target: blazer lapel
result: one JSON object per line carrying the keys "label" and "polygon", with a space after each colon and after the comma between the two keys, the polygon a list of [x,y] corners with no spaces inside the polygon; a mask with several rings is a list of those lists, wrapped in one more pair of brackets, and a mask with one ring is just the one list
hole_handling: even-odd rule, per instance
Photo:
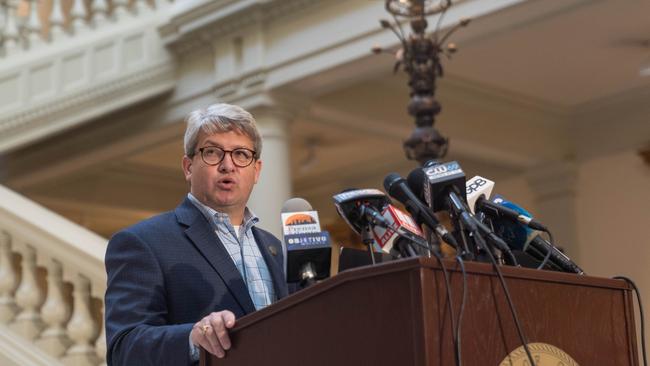
{"label": "blazer lapel", "polygon": [[221,278],[242,308],[245,313],[250,313],[256,310],[249,294],[248,289],[241,275],[229,254],[210,225],[207,220],[187,197],[184,202],[176,209],[176,213],[178,221],[189,227],[184,231],[195,246]]}
{"label": "blazer lapel", "polygon": [[287,296],[288,294],[284,272],[284,265],[283,261],[282,248],[280,244],[277,240],[269,241],[271,240],[265,240],[263,233],[254,226],[252,230],[254,238],[266,263],[272,278],[277,298],[280,299]]}

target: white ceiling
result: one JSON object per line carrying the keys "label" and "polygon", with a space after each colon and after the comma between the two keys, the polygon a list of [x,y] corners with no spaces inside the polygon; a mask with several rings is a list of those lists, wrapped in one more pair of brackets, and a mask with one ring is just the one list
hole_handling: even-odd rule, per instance
{"label": "white ceiling", "polygon": [[548,14],[537,8],[553,1],[539,0],[534,4],[524,4],[476,21],[468,27],[476,29],[491,28],[493,23],[506,18],[519,17],[521,13],[540,12],[539,16],[528,17],[524,23],[514,22],[508,27],[474,36],[465,43],[461,40],[459,45],[460,51],[448,65],[448,72],[473,81],[564,106],[573,106],[650,85],[650,77],[641,77],[638,72],[643,63],[650,61],[650,47],[642,43],[650,38],[650,0],[608,0],[566,1],[567,6],[559,11]]}

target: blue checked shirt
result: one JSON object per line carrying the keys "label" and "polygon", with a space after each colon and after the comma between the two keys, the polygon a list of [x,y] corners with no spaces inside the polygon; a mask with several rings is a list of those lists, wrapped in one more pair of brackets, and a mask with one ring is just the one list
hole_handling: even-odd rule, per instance
{"label": "blue checked shirt", "polygon": [[[203,204],[190,193],[188,193],[188,198],[206,218],[231,257],[245,282],[256,310],[261,309],[273,303],[277,299],[270,273],[253,235],[252,228],[259,220],[250,210],[246,208],[242,225],[235,228],[231,223],[227,214],[215,210]],[[191,347],[192,360],[198,360],[198,351],[195,347]]]}
{"label": "blue checked shirt", "polygon": [[199,202],[192,194],[188,192],[188,198],[204,215],[208,220],[231,257],[247,285],[248,290],[256,310],[266,307],[275,301],[275,295],[274,288],[270,273],[252,233],[252,227],[260,220],[246,208],[242,225],[238,227],[238,233],[231,223],[227,214],[215,210]]}

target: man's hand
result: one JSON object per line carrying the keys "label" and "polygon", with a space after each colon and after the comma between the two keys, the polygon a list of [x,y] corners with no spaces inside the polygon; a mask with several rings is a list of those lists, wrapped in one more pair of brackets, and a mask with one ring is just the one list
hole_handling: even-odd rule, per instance
{"label": "man's hand", "polygon": [[190,337],[193,344],[200,346],[209,352],[220,358],[224,358],[226,350],[230,349],[231,345],[230,339],[228,333],[228,329],[232,328],[235,324],[235,316],[231,311],[225,310],[218,312],[214,312],[208,315],[199,321],[193,326]]}

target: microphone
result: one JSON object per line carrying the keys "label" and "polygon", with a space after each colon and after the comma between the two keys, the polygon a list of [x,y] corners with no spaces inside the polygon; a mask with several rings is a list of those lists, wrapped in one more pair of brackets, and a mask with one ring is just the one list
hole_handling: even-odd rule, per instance
{"label": "microphone", "polygon": [[533,219],[531,214],[521,208],[513,203],[507,201],[501,196],[498,195],[494,197],[492,201],[485,200],[484,203],[486,210],[492,209],[494,213],[497,212],[501,215],[511,220],[519,222],[535,230],[548,232],[547,228],[537,220]]}
{"label": "microphone", "polygon": [[[448,208],[453,212],[455,217],[462,222],[467,231],[471,233],[473,238],[479,249],[489,250],[482,238],[483,236],[498,249],[495,253],[499,256],[501,251],[507,254],[512,265],[517,265],[516,259],[507,244],[500,238],[488,227],[473,216],[467,208],[467,189],[465,179],[465,175],[460,166],[457,162],[453,162],[445,163],[423,168],[425,179],[423,193],[429,204],[435,210],[443,210]],[[472,188],[477,187],[477,189],[481,187],[487,186],[487,182],[481,182],[472,184]]]}
{"label": "microphone", "polygon": [[373,264],[375,264],[375,257],[373,247],[374,240],[371,232],[371,228],[376,226],[387,227],[388,225],[384,218],[378,212],[391,202],[384,192],[376,189],[349,189],[333,196],[333,199],[338,213],[350,226],[357,234],[361,235],[362,241],[367,247],[369,255]]}
{"label": "microphone", "polygon": [[[536,256],[541,262],[550,251],[549,260],[551,263],[565,272],[571,273],[575,273],[579,275],[584,275],[585,273],[582,269],[565,254],[552,244],[544,239],[539,235],[535,235],[533,239],[527,244],[528,247],[540,253],[541,256]],[[532,252],[530,249],[528,252]]]}
{"label": "microphone", "polygon": [[331,260],[331,245],[329,233],[321,230],[318,214],[307,201],[301,198],[293,198],[286,201],[283,206],[281,215],[283,231],[283,242],[286,249],[286,274],[288,283],[299,283],[304,287],[312,285],[318,280],[329,277]]}
{"label": "microphone", "polygon": [[495,184],[494,182],[485,178],[479,176],[475,176],[466,182],[466,192],[467,202],[471,212],[474,214],[481,210],[476,210],[477,202],[479,200],[483,201],[489,199],[490,196]]}
{"label": "microphone", "polygon": [[496,246],[500,250],[495,252],[495,257],[500,257],[500,251],[507,254],[512,265],[518,265],[516,258],[507,244],[488,227],[470,214],[461,198],[452,190],[448,191],[449,201],[449,205],[454,213],[462,222],[467,230],[473,234],[474,239],[477,244],[479,249],[489,250],[481,236],[485,236],[489,242]]}
{"label": "microphone", "polygon": [[334,203],[338,213],[356,233],[361,235],[366,225],[387,227],[387,223],[380,212],[380,210],[391,202],[384,192],[376,189],[349,189],[333,196]]}
{"label": "microphone", "polygon": [[422,232],[412,217],[394,206],[389,204],[382,210],[382,215],[388,223],[387,227],[375,226],[372,230],[373,236],[378,244],[385,253],[397,252],[403,257],[408,257],[417,256],[417,252],[413,249],[412,245],[429,249],[428,244],[424,238]]}
{"label": "microphone", "polygon": [[519,222],[535,230],[544,231],[549,231],[544,225],[527,214],[522,213],[502,205],[497,201],[490,201],[489,198],[495,183],[485,178],[476,176],[466,182],[466,192],[468,204],[473,213],[479,211],[491,217],[505,217],[511,220]]}
{"label": "microphone", "polygon": [[404,179],[395,173],[391,173],[384,179],[383,186],[390,196],[401,202],[416,221],[420,225],[424,224],[432,230],[446,242],[457,248],[458,244],[453,236],[447,230],[444,226],[440,224],[431,210],[421,202],[415,194],[411,190]]}
{"label": "microphone", "polygon": [[[565,272],[574,273],[581,275],[585,274],[583,270],[565,254],[552,244],[541,237],[538,232],[532,230],[523,224],[518,222],[514,222],[510,219],[502,218],[494,218],[492,222],[495,232],[507,242],[511,248],[521,250],[537,259],[541,261],[545,256],[549,255],[549,262],[558,268]],[[493,200],[506,207],[528,217],[532,216],[526,210],[515,204],[507,201],[502,197],[497,195]]]}
{"label": "microphone", "polygon": [[434,212],[446,210],[448,206],[448,193],[452,191],[457,193],[464,202],[466,201],[465,175],[459,164],[455,161],[444,163],[423,168],[424,176],[424,181],[421,183],[423,188],[422,193],[428,205],[432,208]]}

